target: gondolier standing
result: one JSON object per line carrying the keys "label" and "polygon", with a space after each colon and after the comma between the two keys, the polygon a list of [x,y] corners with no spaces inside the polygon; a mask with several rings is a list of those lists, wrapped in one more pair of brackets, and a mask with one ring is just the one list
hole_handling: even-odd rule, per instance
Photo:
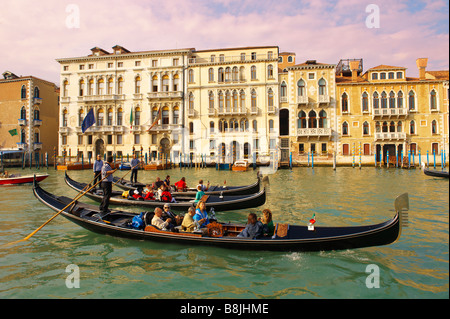
{"label": "gondolier standing", "polygon": [[[103,165],[103,161],[101,160],[101,156],[102,155],[98,154],[96,159],[93,165],[94,179],[93,184],[95,185],[101,178],[101,172]],[[100,186],[99,187],[100,189]]]}
{"label": "gondolier standing", "polygon": [[103,216],[107,214],[109,210],[108,209],[110,199],[112,191],[113,174],[116,170],[112,170],[111,166],[110,166],[113,160],[112,156],[108,156],[107,161],[103,164],[101,172],[101,176],[103,180],[101,184],[103,191],[103,198],[101,203],[99,209],[102,215]]}
{"label": "gondolier standing", "polygon": [[131,164],[132,171],[131,174],[131,182],[133,183],[137,183],[137,180],[138,166],[140,162],[137,158],[136,154],[134,154],[130,164]]}

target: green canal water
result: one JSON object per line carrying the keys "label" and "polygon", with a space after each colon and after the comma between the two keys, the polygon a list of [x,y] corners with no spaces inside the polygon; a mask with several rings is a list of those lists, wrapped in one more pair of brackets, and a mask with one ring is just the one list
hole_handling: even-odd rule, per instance
{"label": "green canal water", "polygon": [[[59,216],[29,240],[10,247],[0,247],[0,298],[238,298],[449,298],[449,180],[425,176],[421,170],[379,169],[370,167],[356,168],[340,168],[318,167],[280,170],[270,175],[267,201],[264,206],[250,210],[217,213],[218,220],[245,222],[248,212],[260,214],[263,207],[272,209],[275,222],[306,224],[315,212],[317,225],[338,226],[369,224],[385,221],[394,215],[393,202],[397,195],[408,192],[410,200],[409,227],[404,228],[399,241],[387,246],[350,250],[307,253],[295,252],[258,252],[147,242],[118,238],[92,233]],[[32,185],[0,187],[0,246],[24,238],[55,213],[42,204],[32,195]],[[189,186],[194,186],[200,177],[216,185],[226,180],[228,185],[242,185],[254,182],[257,174],[253,170],[241,173],[206,168],[197,170],[193,169],[139,172],[139,181],[148,181],[170,174],[173,183],[185,175]],[[64,183],[64,172],[48,169],[49,176],[41,186],[52,193],[74,197],[76,193]],[[70,265],[78,266],[80,278],[79,288],[68,288],[65,281],[71,273],[65,270]],[[91,171],[71,171],[70,176],[77,180],[91,181]],[[11,170],[25,174],[37,170]],[[126,173],[118,171],[115,175],[121,176]],[[93,203],[85,197],[83,201]]]}

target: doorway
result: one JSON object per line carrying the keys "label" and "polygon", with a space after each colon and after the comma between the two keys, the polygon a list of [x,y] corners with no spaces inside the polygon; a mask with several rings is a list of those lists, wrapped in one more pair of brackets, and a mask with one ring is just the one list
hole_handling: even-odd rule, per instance
{"label": "doorway", "polygon": [[279,120],[280,134],[281,136],[285,136],[289,135],[289,110],[287,109],[281,109],[280,112]]}
{"label": "doorway", "polygon": [[98,139],[95,143],[95,149],[96,157],[98,156],[96,155],[101,155],[103,158],[104,150],[104,141],[102,139]]}

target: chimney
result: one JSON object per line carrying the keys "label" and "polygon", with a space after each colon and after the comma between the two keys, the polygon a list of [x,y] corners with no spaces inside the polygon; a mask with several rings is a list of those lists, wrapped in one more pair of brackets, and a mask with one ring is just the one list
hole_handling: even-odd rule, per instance
{"label": "chimney", "polygon": [[419,58],[416,60],[416,64],[419,70],[419,79],[421,80],[425,79],[425,73],[427,65],[428,58]]}
{"label": "chimney", "polygon": [[349,65],[352,75],[352,82],[356,82],[357,80],[359,65],[360,61],[349,61]]}

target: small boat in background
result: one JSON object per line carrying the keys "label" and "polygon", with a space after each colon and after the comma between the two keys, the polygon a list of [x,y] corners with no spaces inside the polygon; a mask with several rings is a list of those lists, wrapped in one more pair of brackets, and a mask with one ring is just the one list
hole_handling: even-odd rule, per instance
{"label": "small boat in background", "polygon": [[247,171],[249,164],[247,160],[239,160],[235,162],[232,167],[232,171]]}
{"label": "small boat in background", "polygon": [[34,177],[35,177],[38,182],[42,181],[43,180],[49,176],[48,174],[26,175],[23,176],[19,174],[10,174],[12,175],[8,175],[8,177],[0,177],[0,185],[12,185],[16,184],[33,183]]}
{"label": "small boat in background", "polygon": [[427,168],[426,169],[425,163],[422,163],[422,166],[424,174],[429,176],[438,177],[449,178],[449,171],[439,170],[431,170]]}
{"label": "small boat in background", "polygon": [[125,163],[121,163],[119,166],[119,170],[130,170],[131,168],[131,163],[129,162],[123,162]]}

